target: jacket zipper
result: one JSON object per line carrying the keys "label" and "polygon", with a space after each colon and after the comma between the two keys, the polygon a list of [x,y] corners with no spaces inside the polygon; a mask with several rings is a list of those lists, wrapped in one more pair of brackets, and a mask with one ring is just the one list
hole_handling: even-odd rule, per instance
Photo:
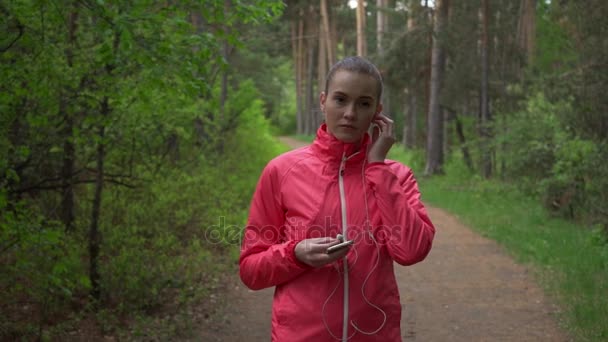
{"label": "jacket zipper", "polygon": [[[347,241],[347,229],[348,231],[346,200],[344,185],[344,179],[343,179],[346,161],[348,159],[344,152],[343,154],[339,171],[339,185],[341,209],[342,223],[342,234]],[[344,256],[343,264],[344,274],[344,291],[343,318],[343,324],[342,341],[345,342],[348,340],[348,330],[349,308],[349,289],[347,256]]]}

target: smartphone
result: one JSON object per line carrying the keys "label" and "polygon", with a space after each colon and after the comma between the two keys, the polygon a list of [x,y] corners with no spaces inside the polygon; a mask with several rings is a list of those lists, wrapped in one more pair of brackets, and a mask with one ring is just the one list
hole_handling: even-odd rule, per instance
{"label": "smartphone", "polygon": [[327,254],[329,254],[333,253],[353,244],[354,242],[354,240],[347,240],[349,241],[342,242],[338,244],[332,246],[327,249]]}

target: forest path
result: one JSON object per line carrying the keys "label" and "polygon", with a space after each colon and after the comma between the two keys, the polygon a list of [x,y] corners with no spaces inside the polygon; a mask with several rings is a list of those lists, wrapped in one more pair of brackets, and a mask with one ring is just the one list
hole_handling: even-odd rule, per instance
{"label": "forest path", "polygon": [[[395,272],[400,291],[403,310],[401,323],[402,339],[408,341],[569,341],[567,335],[559,328],[553,315],[560,310],[545,298],[542,291],[534,282],[526,267],[516,263],[493,241],[480,236],[461,223],[453,216],[440,209],[427,206],[429,214],[437,230],[432,251],[422,263],[407,268],[396,265]],[[252,291],[243,286],[235,273],[230,286],[221,324],[215,324],[204,330],[203,341],[269,341],[273,289]],[[307,144],[290,138],[281,138],[281,141],[295,149]]]}

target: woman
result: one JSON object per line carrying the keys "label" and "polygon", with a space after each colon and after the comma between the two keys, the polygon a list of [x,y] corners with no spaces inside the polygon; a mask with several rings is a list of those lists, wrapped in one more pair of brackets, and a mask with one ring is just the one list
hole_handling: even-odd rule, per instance
{"label": "woman", "polygon": [[[251,290],[276,286],[272,314],[272,341],[401,341],[400,328],[401,308],[398,290],[393,270],[393,261],[405,266],[422,261],[430,251],[435,230],[421,202],[417,184],[410,169],[399,163],[385,158],[393,143],[393,121],[383,115],[380,101],[382,90],[381,76],[374,65],[361,57],[348,57],[333,66],[327,76],[325,91],[320,94],[320,106],[325,118],[312,145],[286,153],[270,161],[262,173],[253,198],[240,256],[240,277]],[[327,249],[343,241],[338,234],[355,243],[333,252]],[[373,140],[366,132],[374,124]]]}

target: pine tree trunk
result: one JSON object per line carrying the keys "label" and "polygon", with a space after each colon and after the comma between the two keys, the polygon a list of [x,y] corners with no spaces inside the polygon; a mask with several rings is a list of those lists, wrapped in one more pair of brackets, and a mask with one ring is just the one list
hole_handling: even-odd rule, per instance
{"label": "pine tree trunk", "polygon": [[488,31],[489,11],[488,0],[481,0],[481,35],[480,58],[481,71],[480,98],[480,119],[481,153],[481,173],[484,178],[490,178],[492,175],[492,153],[490,145],[491,130],[491,114],[489,108],[489,98],[488,89],[489,85],[488,38]]}
{"label": "pine tree trunk", "polygon": [[[327,55],[327,47],[328,49],[327,40],[328,32],[325,28],[323,17],[320,21],[319,37],[318,52],[318,60],[317,64],[318,68],[317,73],[317,79],[318,89],[317,93],[323,92],[325,87],[325,79],[328,67],[327,64],[328,60]],[[315,123],[314,127],[315,129],[319,126],[321,119],[320,112],[316,112],[315,119]],[[323,6],[325,1],[321,0],[321,12],[323,12]],[[317,98],[314,95],[313,98]]]}
{"label": "pine tree trunk", "polygon": [[518,24],[517,40],[520,48],[526,55],[527,64],[531,65],[533,62],[535,52],[536,20],[536,0],[521,0],[520,7],[520,14]]}
{"label": "pine tree trunk", "polygon": [[[312,134],[315,121],[315,112],[316,114],[314,99],[314,60],[315,48],[314,39],[308,39],[306,46],[307,50],[306,59],[306,110],[305,115],[306,119],[305,124],[305,134],[308,135]],[[314,35],[314,28],[310,27],[308,31],[308,36],[313,37]]]}
{"label": "pine tree trunk", "polygon": [[[68,105],[68,94],[61,92],[59,109],[64,118],[65,125],[63,129],[63,135],[64,139],[63,148],[63,163],[61,172],[62,192],[62,214],[61,216],[66,232],[72,232],[74,228],[73,226],[75,217],[74,208],[74,186],[73,177],[75,162],[75,148],[73,140],[74,116]],[[78,15],[77,3],[74,3],[68,21],[68,45],[65,52],[66,56],[66,60],[69,68],[73,67],[73,49],[76,44],[76,38]]]}
{"label": "pine tree trunk", "polygon": [[297,44],[296,75],[296,88],[297,110],[297,134],[304,134],[305,101],[303,97],[304,59],[304,29],[303,10],[300,8],[299,14],[297,40]]}
{"label": "pine tree trunk", "polygon": [[357,55],[363,57],[367,56],[367,49],[365,33],[366,27],[366,19],[365,4],[364,0],[357,0],[356,18],[357,46]]}
{"label": "pine tree trunk", "polygon": [[[376,0],[377,10],[377,30],[376,34],[377,44],[377,54],[380,61],[383,61],[386,53],[386,43],[385,36],[388,30],[388,17],[386,13],[388,9],[388,0]],[[383,106],[383,113],[389,116],[392,116],[391,103],[391,96],[390,98],[391,91],[386,83],[383,90],[383,98],[381,99]],[[386,78],[386,69],[384,65],[380,64],[379,67],[384,78]]]}
{"label": "pine tree trunk", "polygon": [[[409,87],[404,91],[405,95],[405,100],[406,102],[404,106],[405,110],[403,144],[405,148],[413,149],[416,147],[417,135],[417,101],[418,101],[417,97],[415,76],[412,76]],[[406,24],[408,33],[410,33],[416,29],[417,23],[416,19],[420,12],[420,0],[410,0],[409,5],[411,10],[410,10]]]}
{"label": "pine tree trunk", "polygon": [[414,149],[416,145],[416,136],[417,114],[417,99],[414,88],[410,88],[409,91],[405,97],[407,103],[405,105],[406,111],[406,115],[404,129],[403,144],[406,148],[410,149]]}
{"label": "pine tree trunk", "polygon": [[385,12],[388,6],[388,0],[376,0],[377,12],[377,55],[381,57],[385,55],[385,48],[384,37],[387,31],[388,25],[388,17]]}
{"label": "pine tree trunk", "polygon": [[435,2],[436,8],[432,49],[431,78],[428,121],[427,148],[427,154],[425,171],[425,175],[431,175],[443,172],[443,164],[444,160],[443,151],[443,117],[440,105],[442,84],[444,75],[444,59],[443,37],[446,27],[448,4],[448,0],[438,0]]}
{"label": "pine tree trunk", "polygon": [[462,123],[460,119],[455,111],[450,111],[450,115],[454,121],[455,125],[456,136],[458,137],[464,162],[468,169],[472,171],[474,170],[472,161],[468,147],[466,143],[466,138],[464,134],[464,131]]}
{"label": "pine tree trunk", "polygon": [[108,98],[104,97],[101,104],[101,109],[102,123],[100,123],[98,137],[96,169],[96,176],[94,197],[92,207],[91,220],[89,234],[89,273],[90,281],[92,286],[91,291],[91,295],[94,299],[99,300],[101,292],[100,285],[100,277],[98,265],[100,246],[100,240],[99,224],[103,189],[104,185],[104,170],[105,148],[104,142],[105,134],[105,126],[102,120],[109,115],[110,111]]}
{"label": "pine tree trunk", "polygon": [[[333,44],[334,41],[331,32],[330,19],[329,10],[327,4],[327,0],[320,0],[321,26],[321,35],[323,42],[320,41],[320,47],[321,49],[321,44],[325,44],[324,48],[327,62],[326,66],[332,66],[335,62],[335,44]],[[321,60],[318,62],[321,63]],[[327,70],[324,71],[327,72]]]}

